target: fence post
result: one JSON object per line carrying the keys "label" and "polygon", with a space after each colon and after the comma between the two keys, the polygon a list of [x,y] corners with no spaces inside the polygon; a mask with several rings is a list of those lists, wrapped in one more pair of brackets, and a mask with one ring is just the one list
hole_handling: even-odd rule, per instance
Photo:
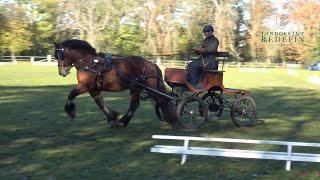
{"label": "fence post", "polygon": [[13,54],[11,54],[11,58],[13,62],[13,64],[17,64],[17,60],[15,55]]}
{"label": "fence post", "polygon": [[[184,141],[184,151],[188,150],[189,142],[188,138],[187,140],[186,138]],[[181,164],[184,164],[185,163],[187,158],[187,154],[184,154],[182,155]]]}
{"label": "fence post", "polygon": [[51,63],[52,57],[52,55],[47,55],[48,64],[49,63]]}
{"label": "fence post", "polygon": [[33,65],[34,63],[34,59],[36,59],[32,56],[31,58],[30,56],[30,61]]}
{"label": "fence post", "polygon": [[[287,157],[291,157],[292,151],[292,144],[288,144],[287,153]],[[291,169],[291,161],[286,161],[286,171],[290,171]]]}
{"label": "fence post", "polygon": [[159,66],[163,65],[162,64],[161,59],[162,58],[158,57],[156,59],[156,64]]}

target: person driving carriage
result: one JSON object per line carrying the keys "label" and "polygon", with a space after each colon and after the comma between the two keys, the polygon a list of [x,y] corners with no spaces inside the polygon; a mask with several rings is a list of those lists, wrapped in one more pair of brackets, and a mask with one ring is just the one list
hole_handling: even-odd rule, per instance
{"label": "person driving carriage", "polygon": [[217,52],[218,47],[219,43],[218,39],[213,35],[214,29],[212,25],[207,25],[203,27],[203,31],[205,38],[202,42],[199,50],[195,50],[193,51],[201,57],[197,59],[188,64],[187,69],[187,75],[186,80],[191,84],[196,87],[198,83],[202,76],[203,69],[207,69],[216,70],[218,69],[218,61],[216,61],[215,56]]}

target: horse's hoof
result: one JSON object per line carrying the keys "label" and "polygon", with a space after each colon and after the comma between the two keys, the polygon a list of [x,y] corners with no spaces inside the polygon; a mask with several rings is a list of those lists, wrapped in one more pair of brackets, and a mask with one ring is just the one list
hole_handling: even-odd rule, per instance
{"label": "horse's hoof", "polygon": [[124,116],[118,121],[121,122],[123,125],[123,127],[128,125],[128,124],[130,120],[128,117]]}
{"label": "horse's hoof", "polygon": [[111,128],[114,127],[123,127],[126,125],[122,122],[113,120],[112,121],[108,121],[107,125],[109,125],[107,126]]}
{"label": "horse's hoof", "polygon": [[75,104],[72,102],[67,102],[65,106],[65,111],[70,118],[73,119],[76,117],[76,111]]}
{"label": "horse's hoof", "polygon": [[117,121],[118,117],[118,113],[114,111],[112,111],[109,115],[108,114],[106,118],[112,121]]}
{"label": "horse's hoof", "polygon": [[76,117],[75,113],[67,113],[68,117],[72,120]]}
{"label": "horse's hoof", "polygon": [[70,119],[73,120],[75,120],[73,119],[77,116],[73,115],[69,115]]}

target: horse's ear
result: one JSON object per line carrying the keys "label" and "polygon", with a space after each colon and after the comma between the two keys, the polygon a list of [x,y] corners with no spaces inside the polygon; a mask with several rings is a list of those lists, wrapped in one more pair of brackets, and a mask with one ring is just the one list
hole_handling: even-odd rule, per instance
{"label": "horse's ear", "polygon": [[55,48],[59,47],[57,46],[59,45],[55,42],[53,42]]}

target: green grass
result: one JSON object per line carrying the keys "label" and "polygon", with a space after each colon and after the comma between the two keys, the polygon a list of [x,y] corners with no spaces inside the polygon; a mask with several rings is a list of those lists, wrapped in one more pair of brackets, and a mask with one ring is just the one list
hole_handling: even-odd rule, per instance
{"label": "green grass", "polygon": [[[223,158],[200,156],[191,156],[185,165],[179,165],[180,155],[150,153],[150,147],[164,142],[151,139],[152,134],[182,135],[275,140],[319,142],[320,136],[319,130],[320,126],[319,112],[320,108],[320,85],[310,84],[307,79],[312,75],[320,76],[320,72],[310,72],[299,70],[294,73],[285,69],[270,69],[266,72],[241,72],[237,69],[226,69],[224,77],[224,83],[226,87],[248,89],[257,104],[260,123],[251,128],[238,128],[233,125],[230,119],[229,112],[225,111],[220,121],[212,122],[207,122],[204,127],[196,131],[178,130],[171,129],[168,125],[159,121],[154,114],[152,103],[144,100],[127,128],[108,128],[102,114],[88,94],[80,96],[76,100],[78,116],[74,121],[70,121],[64,113],[63,108],[68,92],[76,83],[74,70],[67,78],[58,77],[57,67],[37,66],[26,64],[11,65],[0,66],[0,179],[187,179],[318,179],[320,175],[320,165],[316,163],[293,162],[292,171],[287,173],[284,169],[285,162],[269,160],[254,160],[231,158]],[[119,93],[104,93],[107,102],[117,111],[124,113],[128,107],[128,91]],[[243,148],[249,148],[279,150],[278,146],[264,146],[242,145]],[[231,145],[219,143],[219,147],[231,147]],[[320,153],[317,149],[312,148],[308,151]],[[307,149],[297,149],[302,152]],[[212,142],[204,145],[213,145]]]}

